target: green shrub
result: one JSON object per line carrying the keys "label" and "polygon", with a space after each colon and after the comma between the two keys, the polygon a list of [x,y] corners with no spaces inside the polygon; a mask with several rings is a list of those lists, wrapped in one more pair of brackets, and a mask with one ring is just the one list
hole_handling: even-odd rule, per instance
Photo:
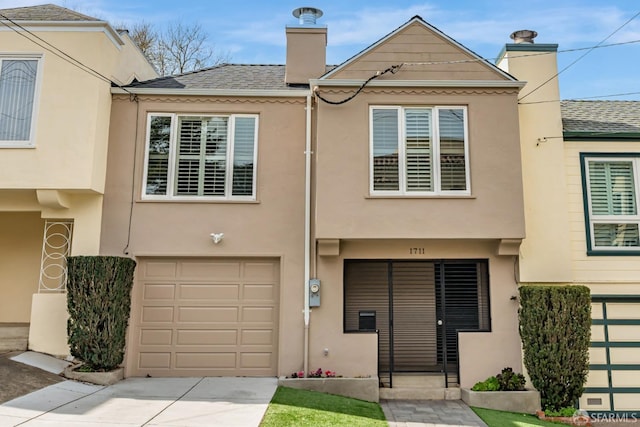
{"label": "green shrub", "polygon": [[514,373],[511,367],[505,367],[496,377],[498,381],[500,391],[521,391],[525,389],[526,380],[523,374],[519,373]]}
{"label": "green shrub", "polygon": [[588,353],[591,321],[589,289],[583,286],[524,286],[520,288],[521,307],[519,311],[520,334],[523,343],[524,363],[534,386],[541,394],[542,407],[546,410],[557,411],[564,407],[572,407],[583,393],[588,371]]}
{"label": "green shrub", "polygon": [[130,296],[133,283],[133,275],[136,263],[128,258],[101,256],[75,256],[68,258],[67,306],[69,313],[67,329],[71,355],[84,361],[88,368],[95,371],[107,371],[113,369],[123,362],[126,330],[128,323],[131,301]]}
{"label": "green shrub", "polygon": [[499,391],[500,385],[498,380],[495,376],[491,376],[484,381],[476,383],[472,388],[473,391]]}
{"label": "green shrub", "polygon": [[560,408],[560,409],[556,411],[550,410],[545,410],[545,415],[549,417],[573,417],[576,411],[576,407],[570,406],[572,407],[568,407]]}

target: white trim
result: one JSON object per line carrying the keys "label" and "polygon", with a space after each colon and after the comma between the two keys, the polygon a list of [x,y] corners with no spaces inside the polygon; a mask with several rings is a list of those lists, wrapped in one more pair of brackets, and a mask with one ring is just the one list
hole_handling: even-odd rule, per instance
{"label": "white trim", "polygon": [[305,97],[311,95],[311,91],[306,89],[302,90],[273,90],[251,89],[186,89],[164,88],[145,88],[127,87],[124,89],[117,88],[111,88],[111,94],[126,94],[155,95],[174,95],[197,96],[227,96],[250,97]]}
{"label": "white trim", "polygon": [[[464,197],[471,197],[469,150],[468,116],[467,107],[463,105],[406,106],[370,105],[369,111],[369,198],[390,197],[449,197],[453,196]],[[405,117],[404,110],[409,109],[426,109],[431,110],[432,155],[433,191],[406,191],[406,160]],[[398,115],[398,175],[399,190],[374,190],[373,173],[374,175],[373,127],[372,114],[373,110],[384,110],[396,110]],[[458,109],[463,110],[464,130],[464,150],[466,189],[453,191],[441,190],[440,155],[440,141],[439,110]]]}
{"label": "white trim", "polygon": [[[526,85],[527,81],[510,81],[488,80],[373,80],[367,84],[367,87],[472,87],[495,88],[521,88]],[[332,86],[358,87],[365,83],[366,80],[353,79],[342,79],[330,80],[310,79],[311,87]]]}
{"label": "white trim", "polygon": [[[140,201],[199,201],[218,201],[231,202],[240,201],[255,202],[257,198],[257,163],[259,123],[259,114],[223,114],[177,113],[147,112],[146,134],[144,139],[145,149],[141,194]],[[227,117],[227,145],[225,179],[225,196],[174,195],[176,184],[178,123],[180,117],[193,117],[197,118],[212,117]],[[233,171],[232,164],[234,156],[234,147],[235,121],[236,117],[250,117],[255,119],[254,133],[252,191],[251,196],[232,196],[233,180]],[[146,190],[148,174],[149,145],[151,117],[171,117],[166,194],[147,194]]]}
{"label": "white trim", "polygon": [[[124,42],[116,31],[105,21],[26,21],[14,19],[12,20],[25,29],[32,32],[103,32],[116,47],[120,50],[124,44]],[[20,32],[24,30],[8,22],[9,27],[5,26],[0,26],[0,31],[15,31]]]}
{"label": "white trim", "polygon": [[[40,53],[10,53],[6,54],[0,53],[0,63],[4,60],[34,60],[37,62],[36,71],[36,77],[34,89],[31,119],[31,126],[29,132],[29,139],[24,141],[4,141],[0,140],[0,148],[36,148],[36,136],[38,116],[40,103],[40,99],[43,76],[43,69],[44,55]],[[2,67],[0,64],[0,73]]]}
{"label": "white trim", "polygon": [[362,57],[414,23],[419,23],[429,30],[445,39],[448,42],[462,50],[469,55],[479,60],[478,63],[485,65],[488,68],[507,78],[511,82],[515,81],[515,78],[501,69],[487,61],[478,55],[447,35],[418,17],[414,17],[404,24],[395,30],[338,66],[321,77],[322,80],[326,80],[336,73]]}

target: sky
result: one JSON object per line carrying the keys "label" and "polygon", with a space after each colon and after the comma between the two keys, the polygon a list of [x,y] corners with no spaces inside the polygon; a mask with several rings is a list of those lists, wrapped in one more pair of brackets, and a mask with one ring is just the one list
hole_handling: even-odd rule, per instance
{"label": "sky", "polygon": [[[640,0],[356,0],[172,0],[0,0],[0,9],[35,5],[50,2],[108,21],[118,28],[144,21],[160,28],[175,20],[185,23],[199,23],[207,33],[217,52],[228,55],[232,63],[285,64],[285,26],[298,24],[291,11],[301,6],[313,6],[321,9],[325,14],[316,23],[328,26],[327,62],[332,65],[341,63],[417,15],[483,58],[492,59],[497,56],[513,31],[527,29],[538,31],[537,43],[558,43],[558,69],[564,69],[588,50],[564,51],[592,47],[599,44],[631,43],[594,49],[582,59],[560,74],[561,99],[579,99],[607,96],[599,99],[640,99],[640,16],[634,18],[640,11]],[[633,93],[625,96],[608,96],[621,93]]]}

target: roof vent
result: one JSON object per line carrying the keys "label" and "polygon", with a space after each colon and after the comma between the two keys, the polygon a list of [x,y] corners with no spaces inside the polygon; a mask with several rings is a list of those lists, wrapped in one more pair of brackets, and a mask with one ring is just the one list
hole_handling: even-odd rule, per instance
{"label": "roof vent", "polygon": [[509,37],[514,40],[514,43],[518,44],[522,43],[533,44],[534,42],[534,38],[538,35],[536,31],[530,30],[520,30],[513,32]]}
{"label": "roof vent", "polygon": [[307,26],[316,25],[316,19],[322,17],[323,13],[320,9],[312,7],[301,7],[296,9],[292,12],[294,17],[298,18],[300,26]]}

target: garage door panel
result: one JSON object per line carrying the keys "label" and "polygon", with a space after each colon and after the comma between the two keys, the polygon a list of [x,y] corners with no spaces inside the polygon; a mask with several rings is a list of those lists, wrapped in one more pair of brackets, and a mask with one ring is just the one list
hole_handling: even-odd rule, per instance
{"label": "garage door panel", "polygon": [[275,321],[274,311],[275,312],[273,307],[242,307],[242,321],[247,322],[259,322],[270,323]]}
{"label": "garage door panel", "polygon": [[633,348],[626,348],[622,347],[618,348],[614,347],[615,348],[610,348],[610,358],[612,364],[635,364],[640,362],[640,348],[637,347]]}
{"label": "garage door panel", "polygon": [[143,296],[145,300],[173,300],[175,297],[175,284],[168,284],[146,283],[144,286]]}
{"label": "garage door panel", "polygon": [[230,330],[178,330],[177,339],[177,345],[233,345],[237,344],[238,338],[238,332],[235,328]]}
{"label": "garage door panel", "polygon": [[205,369],[214,366],[217,368],[235,368],[237,355],[236,352],[207,352],[176,352],[176,368],[196,369]]}
{"label": "garage door panel", "polygon": [[134,310],[130,343],[130,364],[127,368],[127,375],[140,376],[221,376],[271,376],[276,374],[277,332],[280,264],[277,259],[210,259],[141,259],[139,263],[134,291]]}
{"label": "garage door panel", "polygon": [[240,281],[240,276],[241,266],[240,262],[233,261],[227,262],[218,262],[214,263],[207,261],[184,261],[180,263],[180,277],[183,279],[193,279],[198,280],[209,277],[221,281]]}
{"label": "garage door panel", "polygon": [[240,286],[237,284],[179,284],[179,294],[178,298],[182,300],[186,299],[205,300],[224,300],[237,301],[240,297]]}
{"label": "garage door panel", "polygon": [[273,341],[273,330],[243,330],[241,334],[241,345],[270,345]]}
{"label": "garage door panel", "polygon": [[177,273],[177,262],[155,261],[152,262],[147,262],[144,267],[143,272],[144,276],[148,279],[153,278],[172,278],[176,277]]}
{"label": "garage door panel", "polygon": [[254,300],[271,301],[275,301],[276,295],[276,286],[273,284],[248,284],[243,286],[243,298],[246,300]]}
{"label": "garage door panel", "polygon": [[148,306],[142,308],[142,322],[147,322],[151,323],[158,322],[172,322],[174,313],[174,307],[158,306]]}
{"label": "garage door panel", "polygon": [[272,353],[252,353],[242,353],[240,357],[240,367],[243,368],[253,369],[254,368],[269,368],[272,364]]}
{"label": "garage door panel", "polygon": [[237,322],[239,310],[238,307],[217,307],[197,306],[185,307],[183,306],[178,308],[178,322],[191,322],[198,323],[221,322]]}
{"label": "garage door panel", "polygon": [[169,369],[171,366],[171,352],[156,352],[148,353],[144,353],[140,353],[139,358],[139,368],[144,369]]}
{"label": "garage door panel", "polygon": [[273,280],[273,278],[277,276],[276,265],[272,262],[244,262],[244,279],[246,282],[251,281],[257,281],[268,282]]}
{"label": "garage door panel", "polygon": [[173,332],[172,330],[148,329],[142,329],[140,335],[140,344],[145,345],[165,345],[167,346],[172,344]]}

